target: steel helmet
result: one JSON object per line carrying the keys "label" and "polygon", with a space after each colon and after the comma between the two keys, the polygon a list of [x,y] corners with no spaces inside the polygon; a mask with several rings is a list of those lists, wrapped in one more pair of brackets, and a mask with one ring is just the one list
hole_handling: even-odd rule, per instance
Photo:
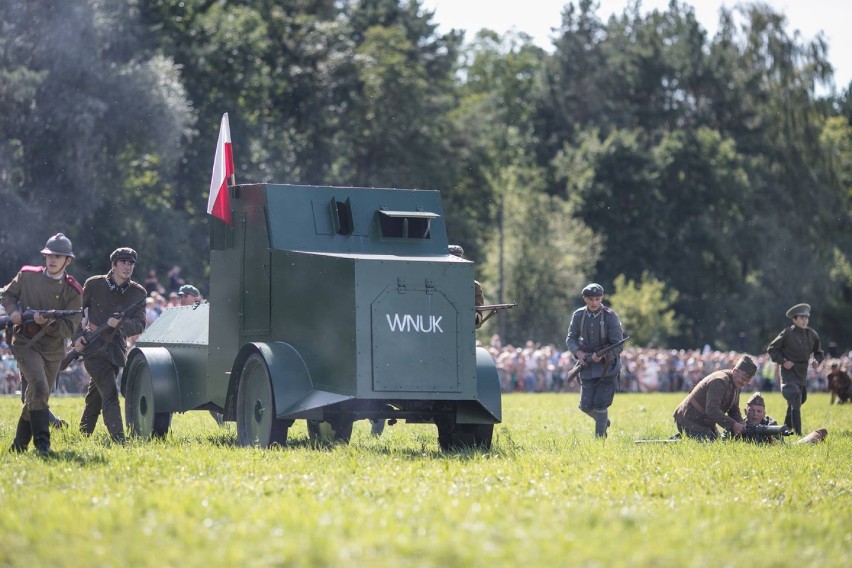
{"label": "steel helmet", "polygon": [[49,238],[46,243],[44,248],[40,253],[44,255],[52,254],[60,256],[65,256],[75,258],[73,253],[71,241],[62,233],[57,233],[57,234]]}

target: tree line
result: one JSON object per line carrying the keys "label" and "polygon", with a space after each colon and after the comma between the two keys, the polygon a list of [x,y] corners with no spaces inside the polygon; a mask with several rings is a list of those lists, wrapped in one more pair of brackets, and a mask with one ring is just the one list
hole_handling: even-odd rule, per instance
{"label": "tree line", "polygon": [[604,22],[592,0],[566,2],[549,51],[539,48],[524,33],[438,31],[438,21],[416,0],[173,0],[109,2],[90,0],[0,0],[0,205],[5,221],[0,227],[0,275],[6,283],[21,264],[36,262],[43,240],[60,230],[74,240],[80,276],[105,271],[111,249],[126,244],[140,251],[140,269],[178,265],[201,282],[207,273],[207,191],[220,116],[229,111],[238,181],[440,189],[451,242],[461,244],[475,262],[489,301],[516,301],[520,304],[482,334],[500,331],[505,341],[563,341],[570,312],[581,304],[578,291],[590,280],[601,282],[636,344],[677,347],[701,345],[759,351],[786,322],[782,314],[794,302],[810,302],[823,339],[852,347],[852,101],[849,85],[836,87],[824,37],[806,41],[767,5],[749,4],[720,12],[718,32],[710,38],[687,3],[672,1],[666,10],[641,14],[636,4]]}

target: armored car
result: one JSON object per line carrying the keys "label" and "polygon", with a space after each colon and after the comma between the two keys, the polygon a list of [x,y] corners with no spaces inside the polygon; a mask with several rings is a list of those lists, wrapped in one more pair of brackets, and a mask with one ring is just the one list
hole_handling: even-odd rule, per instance
{"label": "armored car", "polygon": [[256,184],[229,187],[233,226],[211,222],[209,303],[167,309],[141,336],[130,353],[122,378],[129,431],[140,436],[163,436],[169,430],[173,413],[200,409],[222,413],[224,421],[235,421],[239,445],[285,445],[294,420],[306,420],[311,439],[348,442],[356,420],[434,423],[443,450],[462,446],[490,447],[494,424],[501,421],[500,387],[491,354],[475,345],[474,269],[471,262],[449,255],[446,227],[438,191]]}

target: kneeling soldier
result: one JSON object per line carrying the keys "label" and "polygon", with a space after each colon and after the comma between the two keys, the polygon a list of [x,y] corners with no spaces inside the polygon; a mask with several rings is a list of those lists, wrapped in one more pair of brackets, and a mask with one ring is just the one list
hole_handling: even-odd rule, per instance
{"label": "kneeling soldier", "polygon": [[749,355],[743,355],[733,368],[714,372],[702,379],[680,404],[673,415],[679,432],[693,438],[714,440],[719,437],[717,425],[731,431],[735,435],[741,435],[746,428],[739,407],[739,399],[741,390],[751,379],[758,368]]}

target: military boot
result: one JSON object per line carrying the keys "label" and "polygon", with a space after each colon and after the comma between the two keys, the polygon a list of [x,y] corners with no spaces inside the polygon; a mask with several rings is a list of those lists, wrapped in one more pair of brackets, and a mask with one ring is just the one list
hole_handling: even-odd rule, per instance
{"label": "military boot", "polygon": [[32,432],[31,423],[23,419],[23,417],[19,417],[16,433],[13,443],[9,450],[11,453],[19,453],[26,452],[32,438]]}
{"label": "military boot", "polygon": [[792,427],[797,435],[802,436],[802,432],[801,409],[792,409],[791,413],[792,423],[793,423]]}
{"label": "military boot", "polygon": [[67,422],[60,418],[55,415],[52,411],[48,410],[49,414],[49,422],[51,427],[55,429],[64,429],[68,427]]}
{"label": "military boot", "polygon": [[100,413],[100,409],[92,411],[87,405],[84,410],[80,420],[79,430],[85,436],[89,436],[94,432]]}
{"label": "military boot", "polygon": [[607,429],[611,423],[608,419],[608,409],[603,409],[601,410],[595,410],[595,437],[606,438],[607,436]]}
{"label": "military boot", "polygon": [[43,410],[30,411],[31,424],[32,428],[32,432],[34,439],[34,444],[38,452],[42,455],[46,455],[50,454],[50,436],[49,413],[48,409],[41,409]]}
{"label": "military boot", "polygon": [[120,406],[116,404],[103,407],[103,414],[104,422],[113,442],[117,444],[124,444],[125,438]]}

